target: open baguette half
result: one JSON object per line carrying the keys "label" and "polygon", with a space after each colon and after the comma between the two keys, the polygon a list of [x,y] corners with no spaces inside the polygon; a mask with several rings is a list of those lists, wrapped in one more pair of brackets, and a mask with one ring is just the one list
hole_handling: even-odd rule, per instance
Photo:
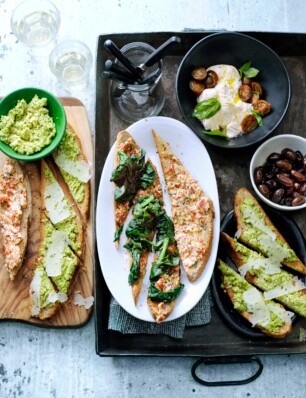
{"label": "open baguette half", "polygon": [[163,172],[171,202],[172,215],[175,231],[175,237],[183,266],[190,282],[196,281],[201,275],[210,256],[213,237],[213,231],[214,209],[212,201],[202,189],[197,181],[191,176],[177,156],[171,150],[169,145],[160,138],[154,130],[152,132],[154,137]]}
{"label": "open baguette half", "polygon": [[58,167],[61,174],[71,193],[73,198],[77,205],[85,222],[88,216],[90,195],[90,185],[89,181],[90,175],[90,165],[83,151],[81,141],[71,126],[68,125],[66,133],[60,145],[52,154],[53,159]]}
{"label": "open baguette half", "polygon": [[53,169],[51,164],[47,165],[45,161],[41,159],[41,204],[42,210],[57,230],[63,231],[66,235],[70,246],[80,259],[83,259],[85,251],[85,243],[84,226],[75,207],[75,203],[67,196],[58,182],[55,177],[56,173]]}
{"label": "open baguette half", "polygon": [[[149,250],[143,250],[140,259],[140,268],[139,275],[136,281],[132,283],[132,291],[135,304],[137,304],[142,285],[146,272],[147,265],[149,254]],[[135,204],[139,198],[144,197],[149,195],[153,195],[155,200],[156,199],[162,200],[162,188],[158,174],[156,168],[149,158],[148,161],[155,172],[156,176],[154,182],[150,185],[145,190],[141,189],[137,192],[135,199]],[[153,241],[155,230],[147,237],[148,240]],[[130,265],[132,264],[132,260],[130,257]]]}
{"label": "open baguette half", "polygon": [[33,317],[37,317],[42,320],[50,318],[59,310],[61,303],[67,300],[70,294],[80,266],[80,260],[69,247],[67,239],[61,231],[57,231],[47,217],[44,212],[41,212],[40,227],[40,244],[38,253],[35,262],[35,269],[30,287],[30,297],[31,313]]}
{"label": "open baguette half", "polygon": [[9,158],[4,165],[0,175],[0,222],[1,236],[0,247],[4,260],[4,264],[10,275],[11,280],[15,280],[14,279],[22,265],[27,246],[28,238],[28,230],[31,217],[32,208],[31,191],[30,184],[28,178],[19,162]]}
{"label": "open baguette half", "polygon": [[302,289],[294,292],[284,293],[284,286],[288,284],[294,287],[296,282],[293,275],[282,269],[275,268],[275,273],[273,273],[270,263],[266,263],[267,259],[259,253],[248,248],[237,241],[222,231],[221,235],[222,239],[226,246],[229,255],[236,266],[245,276],[246,280],[263,291],[267,292],[280,286],[281,288],[282,294],[274,298],[290,309],[302,316],[306,317],[306,291]]}
{"label": "open baguette half", "polygon": [[274,257],[279,259],[286,266],[306,275],[306,268],[305,266],[290,247],[286,241],[273,224],[258,202],[257,201],[246,188],[240,188],[236,194],[234,204],[234,213],[237,223],[237,228],[239,237],[238,239],[250,247],[268,257]]}
{"label": "open baguette half", "polygon": [[45,269],[41,263],[42,260],[40,256],[37,256],[35,263],[36,267],[34,271],[32,281],[31,281],[29,294],[30,300],[31,316],[43,320],[48,319],[55,315],[59,308],[60,308],[61,302],[55,298],[55,302],[49,302],[47,298],[53,295],[54,298],[57,293],[50,279],[46,273]]}
{"label": "open baguette half", "polygon": [[259,291],[251,285],[231,268],[221,260],[218,260],[218,267],[222,274],[223,286],[235,308],[241,315],[244,318],[251,323],[253,323],[252,319],[253,314],[249,312],[246,304],[243,298],[243,293],[254,288],[258,295],[262,297],[265,305],[269,305],[269,310],[270,321],[263,322],[259,322],[254,325],[267,335],[276,338],[283,338],[292,331],[292,324],[291,320],[285,320],[271,310],[272,308],[276,312],[280,312],[285,314],[285,310],[281,304],[276,303],[271,300],[265,300]]}

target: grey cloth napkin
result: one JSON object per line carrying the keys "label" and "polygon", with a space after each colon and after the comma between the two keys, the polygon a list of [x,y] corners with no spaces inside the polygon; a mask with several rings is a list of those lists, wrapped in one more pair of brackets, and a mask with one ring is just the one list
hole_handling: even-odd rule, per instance
{"label": "grey cloth napkin", "polygon": [[185,315],[173,321],[166,322],[158,324],[139,320],[126,312],[116,301],[112,296],[110,306],[110,312],[108,324],[108,329],[120,332],[126,334],[138,334],[142,333],[149,334],[163,334],[171,337],[180,339],[183,338],[185,327],[205,325],[209,323],[211,319],[211,310],[212,302],[210,288],[208,288],[196,306]]}

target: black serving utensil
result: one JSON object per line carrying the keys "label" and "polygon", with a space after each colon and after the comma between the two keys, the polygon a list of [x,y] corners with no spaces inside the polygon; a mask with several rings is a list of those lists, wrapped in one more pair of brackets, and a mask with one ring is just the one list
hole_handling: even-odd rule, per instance
{"label": "black serving utensil", "polygon": [[104,43],[104,47],[118,59],[126,68],[130,71],[134,78],[134,80],[137,80],[142,78],[142,71],[139,71],[133,64],[120,50],[112,41],[108,39]]}
{"label": "black serving utensil", "polygon": [[135,84],[134,80],[130,78],[129,78],[117,73],[109,71],[103,71],[102,74],[103,77],[113,80],[121,82],[127,84]]}
{"label": "black serving utensil", "polygon": [[112,61],[110,60],[106,60],[105,65],[105,67],[108,71],[113,72],[118,75],[120,75],[129,79],[134,80],[134,75],[129,71]]}
{"label": "black serving utensil", "polygon": [[151,54],[148,56],[144,63],[138,66],[136,68],[142,72],[144,71],[146,67],[149,67],[153,65],[160,60],[165,56],[168,50],[168,49],[174,45],[179,44],[181,43],[181,39],[177,36],[173,36],[170,38],[159,47]]}

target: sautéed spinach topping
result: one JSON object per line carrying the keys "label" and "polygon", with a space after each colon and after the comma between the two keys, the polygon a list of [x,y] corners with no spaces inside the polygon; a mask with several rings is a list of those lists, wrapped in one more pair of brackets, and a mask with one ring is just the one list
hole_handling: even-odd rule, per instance
{"label": "saut\u00e9ed spinach topping", "polygon": [[110,181],[114,182],[117,186],[114,192],[115,196],[115,201],[120,202],[129,201],[131,202],[134,198],[139,188],[145,189],[154,182],[156,174],[149,162],[145,162],[145,152],[142,148],[139,156],[133,154],[129,156],[122,151],[118,151],[118,165],[113,171]]}
{"label": "saut\u00e9ed spinach topping", "polygon": [[[184,287],[182,284],[169,291],[161,291],[154,285],[162,274],[167,274],[171,268],[179,265],[179,257],[176,245],[174,251],[169,251],[169,245],[175,245],[174,228],[172,221],[167,215],[163,207],[163,203],[152,195],[148,195],[139,198],[133,211],[133,218],[128,225],[126,231],[126,235],[130,240],[123,246],[130,252],[132,259],[132,263],[128,280],[129,284],[133,284],[139,277],[141,256],[144,250],[150,251],[154,250],[157,255],[157,260],[153,263],[150,275],[150,285],[148,293],[148,297],[155,301],[169,302],[175,299]],[[156,229],[156,243],[151,242],[155,232]]]}

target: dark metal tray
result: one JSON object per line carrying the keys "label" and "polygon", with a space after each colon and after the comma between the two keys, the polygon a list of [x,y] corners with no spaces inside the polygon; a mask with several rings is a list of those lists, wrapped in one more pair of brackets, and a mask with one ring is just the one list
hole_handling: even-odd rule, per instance
{"label": "dark metal tray", "polygon": [[[95,274],[95,304],[96,350],[100,356],[199,356],[203,357],[214,356],[268,354],[306,353],[306,343],[299,341],[301,327],[306,329],[306,319],[299,319],[295,326],[292,334],[281,340],[274,340],[267,338],[257,341],[243,337],[229,327],[214,307],[212,311],[212,322],[206,326],[187,328],[182,341],[163,335],[126,335],[108,330],[108,320],[110,295],[102,275],[96,251]],[[161,114],[183,121],[182,117],[177,105],[175,95],[175,77],[178,66],[183,56],[197,41],[214,32],[168,32],[164,33],[115,34],[98,37],[96,88],[96,134],[95,157],[96,161],[95,174],[95,198],[104,162],[110,147],[115,140],[117,132],[129,126],[114,115],[109,103],[109,82],[101,77],[104,63],[109,56],[103,46],[104,41],[108,38],[112,40],[120,47],[130,42],[140,41],[149,43],[156,48],[174,34],[182,38],[182,46],[172,50],[172,54],[164,59],[163,83],[165,87],[166,99],[165,105]],[[245,32],[251,36],[263,41],[281,56],[288,69],[292,84],[292,98],[290,107],[285,118],[274,134],[293,133],[306,137],[306,98],[305,94],[306,80],[306,35],[301,34]],[[225,151],[218,148],[206,145],[214,166],[218,185],[222,217],[232,209],[235,190],[244,186],[252,191],[249,176],[249,162],[257,146],[240,151]],[[297,223],[305,237],[306,234],[306,223],[305,210],[293,213],[293,218]]]}

